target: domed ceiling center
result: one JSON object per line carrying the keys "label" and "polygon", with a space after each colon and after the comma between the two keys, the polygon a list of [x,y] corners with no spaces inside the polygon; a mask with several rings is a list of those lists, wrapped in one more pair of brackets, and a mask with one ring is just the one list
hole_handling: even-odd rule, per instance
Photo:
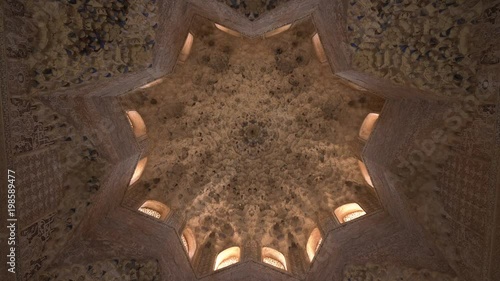
{"label": "domed ceiling center", "polygon": [[254,113],[252,114],[246,114],[237,118],[234,122],[234,126],[231,130],[230,135],[235,152],[241,155],[244,155],[250,158],[254,158],[269,151],[276,142],[278,137],[276,130],[273,126],[272,122],[270,118],[259,118],[258,113]]}
{"label": "domed ceiling center", "polygon": [[250,120],[250,124],[244,123],[242,125],[244,128],[242,133],[243,133],[245,143],[253,147],[264,142],[266,135],[267,137],[267,131],[262,127],[258,125],[263,125],[262,123],[257,125],[255,120]]}

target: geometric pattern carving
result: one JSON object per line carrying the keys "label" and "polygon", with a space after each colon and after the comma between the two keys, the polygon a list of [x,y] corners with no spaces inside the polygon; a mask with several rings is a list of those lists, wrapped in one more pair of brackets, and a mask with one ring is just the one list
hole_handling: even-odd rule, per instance
{"label": "geometric pattern carving", "polygon": [[17,207],[19,210],[19,221],[23,224],[20,226],[26,226],[37,220],[42,216],[57,209],[61,198],[63,194],[62,188],[61,169],[60,170],[58,155],[54,149],[45,149],[15,157],[14,161],[16,174],[20,175],[17,180],[17,186],[18,194]]}
{"label": "geometric pattern carving", "polygon": [[489,201],[493,196],[489,177],[487,176],[490,170],[491,163],[472,158],[470,155],[457,155],[450,158],[446,163],[438,178],[440,188],[439,192],[443,199],[444,208],[446,212],[450,217],[452,232],[452,239],[461,250],[462,261],[466,263],[467,270],[473,270],[473,272],[480,272],[486,256],[483,251],[487,248],[486,241],[486,234],[490,232],[491,221],[488,215]]}

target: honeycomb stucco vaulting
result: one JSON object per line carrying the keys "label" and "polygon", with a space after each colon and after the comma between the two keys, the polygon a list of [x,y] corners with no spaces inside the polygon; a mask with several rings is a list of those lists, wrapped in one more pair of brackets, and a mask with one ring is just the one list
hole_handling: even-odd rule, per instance
{"label": "honeycomb stucco vaulting", "polygon": [[263,0],[265,1],[259,0],[215,0],[224,3],[236,11],[246,16],[248,20],[253,21],[259,18],[262,14],[274,9],[279,6],[291,0]]}
{"label": "honeycomb stucco vaulting", "polygon": [[316,225],[317,212],[331,212],[343,203],[359,201],[358,197],[369,189],[361,175],[356,159],[350,149],[349,143],[357,138],[358,129],[369,111],[369,103],[376,103],[378,99],[347,87],[332,75],[327,65],[322,65],[315,56],[311,39],[314,29],[310,21],[299,24],[290,31],[261,43],[248,39],[232,37],[216,29],[205,21],[199,19],[191,26],[195,39],[191,56],[187,62],[177,67],[174,73],[157,86],[126,95],[123,99],[124,107],[137,109],[148,126],[148,134],[153,146],[148,157],[149,165],[137,187],[149,190],[147,197],[164,202],[187,216],[188,225],[196,234],[198,241],[203,242],[210,233],[215,233],[220,246],[256,239],[260,244],[273,246],[285,253],[293,241],[305,246],[309,234]]}

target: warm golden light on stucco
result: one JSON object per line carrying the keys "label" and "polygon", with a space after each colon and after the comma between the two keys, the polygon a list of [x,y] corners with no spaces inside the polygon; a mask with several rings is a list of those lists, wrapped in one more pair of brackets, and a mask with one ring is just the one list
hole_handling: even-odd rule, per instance
{"label": "warm golden light on stucco", "polygon": [[241,37],[241,34],[238,32],[234,30],[228,28],[219,24],[215,23],[216,28],[226,33],[236,37]]}
{"label": "warm golden light on stucco", "polygon": [[192,47],[194,40],[193,34],[189,33],[182,48],[178,59],[180,63],[185,62],[188,58],[191,52]]}
{"label": "warm golden light on stucco", "polygon": [[306,250],[310,261],[312,262],[320,245],[322,241],[322,237],[319,229],[315,228],[311,233],[308,240],[306,247]]}
{"label": "warm golden light on stucco", "polygon": [[240,261],[240,255],[241,251],[239,247],[235,246],[227,249],[219,253],[216,259],[214,270],[218,270],[236,263]]}
{"label": "warm golden light on stucco", "polygon": [[145,157],[139,161],[137,165],[130,182],[129,185],[133,185],[134,183],[138,181],[142,174],[145,168],[147,161],[147,157]]}
{"label": "warm golden light on stucco", "polygon": [[133,130],[135,137],[138,138],[143,136],[146,135],[146,126],[144,121],[141,116],[137,111],[131,110],[132,111],[127,111],[127,116]]}
{"label": "warm golden light on stucco", "polygon": [[264,34],[264,38],[268,38],[279,34],[288,30],[289,30],[292,25],[293,24],[288,24],[281,27],[275,29]]}
{"label": "warm golden light on stucco", "polygon": [[370,136],[373,131],[375,124],[378,120],[379,114],[375,113],[369,113],[364,120],[360,128],[359,135],[360,138],[366,141]]}
{"label": "warm golden light on stucco", "polygon": [[361,172],[366,182],[372,187],[373,187],[373,183],[369,174],[366,166],[363,162],[358,160],[358,164]]}
{"label": "warm golden light on stucco", "polygon": [[168,215],[171,209],[164,204],[155,200],[146,200],[141,206],[138,210],[148,215],[161,220],[165,219]]}
{"label": "warm golden light on stucco", "polygon": [[322,44],[318,33],[316,33],[312,38],[313,45],[318,59],[321,63],[326,63],[327,61],[327,57],[324,48]]}
{"label": "warm golden light on stucco", "polygon": [[284,270],[287,270],[286,260],[284,255],[280,252],[274,249],[267,247],[263,247],[262,250],[262,260],[263,262],[271,265]]}
{"label": "warm golden light on stucco", "polygon": [[335,215],[340,223],[344,223],[355,219],[366,214],[366,212],[356,203],[351,203],[340,206],[334,212]]}

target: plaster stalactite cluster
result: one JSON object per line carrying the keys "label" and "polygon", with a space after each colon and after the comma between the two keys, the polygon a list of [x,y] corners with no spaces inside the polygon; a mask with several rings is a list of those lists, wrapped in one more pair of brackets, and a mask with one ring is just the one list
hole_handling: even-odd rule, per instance
{"label": "plaster stalactite cluster", "polygon": [[419,281],[458,281],[459,279],[450,275],[432,271],[425,269],[416,269],[395,265],[385,264],[381,265],[377,264],[367,264],[365,265],[348,265],[344,270],[344,281],[351,281],[392,280]]}
{"label": "plaster stalactite cluster", "polygon": [[497,20],[497,16],[500,5],[494,1],[472,0],[474,1],[456,0],[449,1],[421,0],[417,1],[403,0],[372,1],[368,0],[350,0],[348,11],[348,31],[350,43],[353,53],[353,63],[356,68],[389,79],[398,84],[405,84],[440,95],[455,96],[459,93],[474,94],[481,82],[477,80],[476,74],[482,65],[494,65],[500,63],[500,54],[496,46],[487,42],[490,35],[495,33],[493,26]]}
{"label": "plaster stalactite cluster", "polygon": [[157,198],[172,208],[186,214],[188,225],[196,235],[197,241],[204,241],[210,233],[216,234],[216,242],[220,250],[227,244],[240,242],[257,236],[262,243],[286,253],[290,242],[295,239],[305,246],[310,232],[315,226],[315,212],[322,210],[330,212],[346,201],[356,201],[358,191],[366,187],[356,161],[349,149],[348,142],[355,139],[363,119],[369,111],[367,105],[373,100],[345,86],[332,75],[328,68],[316,60],[310,38],[314,32],[311,22],[306,22],[278,36],[279,40],[272,40],[256,43],[243,38],[236,38],[215,29],[212,24],[199,20],[192,29],[195,39],[191,57],[159,85],[123,97],[124,106],[136,109],[144,119],[154,148],[148,156],[149,166],[136,186],[147,190],[149,198]]}
{"label": "plaster stalactite cluster", "polygon": [[40,280],[48,281],[51,280],[55,281],[72,280],[96,280],[111,281],[134,280],[140,280],[161,281],[160,268],[158,261],[154,260],[145,260],[125,259],[117,258],[117,259],[101,261],[85,265],[75,265],[52,269],[42,274]]}
{"label": "plaster stalactite cluster", "polygon": [[18,11],[15,17],[8,17],[6,25],[15,32],[8,35],[7,57],[20,59],[32,69],[32,91],[44,91],[58,89],[101,79],[107,79],[128,72],[132,72],[149,67],[152,62],[152,50],[155,44],[156,10],[155,0],[96,0],[90,1],[74,0],[64,1],[60,0],[38,1],[29,0],[22,3],[13,1],[17,3]]}
{"label": "plaster stalactite cluster", "polygon": [[[39,221],[20,230],[21,243],[25,245],[21,250],[22,264],[24,268],[22,280],[29,280],[35,276],[38,270],[49,262],[69,239],[83,218],[91,204],[92,196],[99,191],[102,177],[107,166],[106,160],[102,159],[92,143],[94,140],[84,135],[73,127],[65,118],[38,100],[34,99],[23,99],[23,103],[15,103],[26,105],[22,107],[14,107],[16,114],[28,115],[22,109],[30,109],[29,113],[37,123],[40,128],[45,128],[38,135],[43,132],[44,138],[51,140],[51,147],[56,147],[54,152],[59,169],[57,173],[62,174],[60,196],[54,206],[47,206],[53,211]],[[30,132],[20,127],[18,132]],[[30,165],[27,163],[19,163],[19,165]],[[26,141],[30,138],[22,137]]]}
{"label": "plaster stalactite cluster", "polygon": [[232,8],[245,15],[248,19],[252,21],[258,19],[262,14],[266,12],[274,9],[278,6],[289,1],[290,0],[218,0],[216,1],[223,2],[228,5]]}

